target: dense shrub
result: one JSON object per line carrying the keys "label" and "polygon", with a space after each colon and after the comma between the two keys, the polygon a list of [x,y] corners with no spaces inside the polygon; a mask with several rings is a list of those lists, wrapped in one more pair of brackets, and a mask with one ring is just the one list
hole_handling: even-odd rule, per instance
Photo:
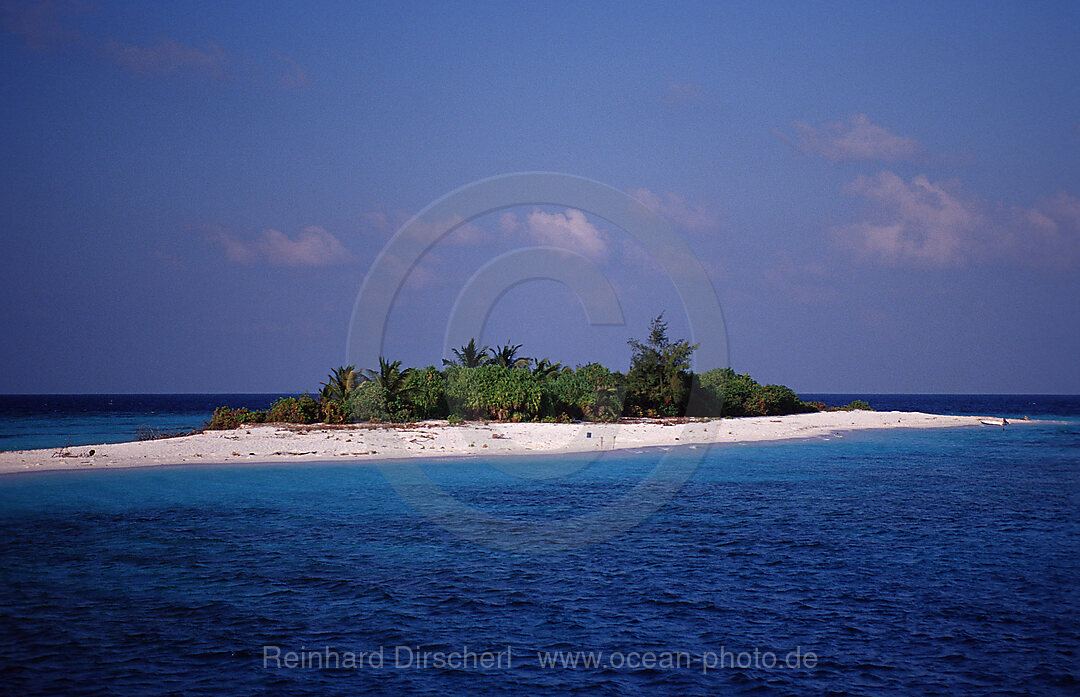
{"label": "dense shrub", "polygon": [[409,371],[405,379],[402,400],[410,419],[417,420],[446,418],[448,411],[446,395],[446,377],[432,365],[426,368]]}
{"label": "dense shrub", "polygon": [[778,385],[761,385],[748,375],[739,375],[729,368],[710,370],[695,377],[693,393],[687,413],[696,416],[769,416],[816,411],[816,407],[804,404],[790,388]]}
{"label": "dense shrub", "polygon": [[288,397],[279,399],[271,405],[266,420],[272,422],[310,424],[318,422],[322,417],[320,406],[309,394],[297,397]]}
{"label": "dense shrub", "polygon": [[632,358],[630,370],[625,376],[594,362],[573,371],[547,359],[517,359],[518,345],[508,343],[496,352],[471,342],[454,353],[458,360],[445,362],[445,372],[431,366],[421,369],[401,368],[401,362],[379,357],[379,371],[367,370],[367,378],[352,366],[336,368],[323,386],[319,403],[309,395],[279,399],[267,412],[220,407],[205,428],[226,429],[263,421],[309,424],[321,421],[337,424],[364,421],[410,421],[445,418],[454,424],[466,419],[560,422],[576,420],[614,421],[623,416],[756,416],[838,409],[871,409],[863,400],[831,409],[820,403],[804,404],[789,387],[759,384],[748,375],[739,375],[727,367],[696,375],[690,371],[691,357],[697,347],[684,340],[670,340],[661,314],[652,321],[646,341],[631,340]]}
{"label": "dense shrub", "polygon": [[[591,364],[573,371],[542,374],[518,368],[490,364],[472,368],[449,366],[445,373],[445,404],[449,413],[460,418],[523,421],[548,420],[617,420],[621,414],[624,391],[619,375],[598,364]],[[437,384],[432,375],[431,384]]]}
{"label": "dense shrub", "polygon": [[875,411],[868,403],[863,400],[856,400],[848,404],[840,406],[830,407],[819,401],[804,403],[808,410],[835,412],[838,411],[845,411],[862,410]]}
{"label": "dense shrub", "polygon": [[539,415],[544,395],[543,378],[532,375],[529,371],[516,368],[493,365],[484,365],[473,368],[451,366],[446,369],[446,396],[450,413],[469,419],[485,419],[508,420],[516,411],[531,418]]}
{"label": "dense shrub", "polygon": [[384,391],[377,381],[367,381],[359,385],[350,393],[345,402],[345,411],[350,422],[371,421],[389,421],[391,417],[388,411]]}
{"label": "dense shrub", "polygon": [[234,429],[246,424],[263,423],[268,420],[268,410],[251,411],[246,408],[233,409],[227,406],[223,406],[216,409],[210,420],[203,428],[209,430],[223,430]]}
{"label": "dense shrub", "polygon": [[242,424],[261,423],[266,423],[269,414],[268,410],[260,410],[250,411],[245,408],[242,408],[237,412]]}
{"label": "dense shrub", "polygon": [[331,399],[323,401],[319,404],[322,421],[328,424],[342,424],[351,422],[344,400]]}
{"label": "dense shrub", "polygon": [[205,430],[225,430],[238,428],[241,423],[236,411],[226,405],[216,408],[211,418],[204,427]]}
{"label": "dense shrub", "polygon": [[694,376],[693,388],[687,413],[696,416],[744,416],[749,414],[747,407],[760,385],[748,375],[738,375],[730,368],[722,368],[708,371]]}
{"label": "dense shrub", "polygon": [[618,419],[622,414],[625,389],[619,374],[612,372],[599,363],[592,363],[572,371],[566,371],[554,376],[549,376],[545,383],[550,405],[544,412],[543,416],[554,416],[565,415],[573,419],[612,421]]}
{"label": "dense shrub", "polygon": [[805,412],[806,408],[798,397],[790,388],[780,385],[759,386],[754,391],[750,399],[744,406],[747,414],[753,416],[774,416]]}

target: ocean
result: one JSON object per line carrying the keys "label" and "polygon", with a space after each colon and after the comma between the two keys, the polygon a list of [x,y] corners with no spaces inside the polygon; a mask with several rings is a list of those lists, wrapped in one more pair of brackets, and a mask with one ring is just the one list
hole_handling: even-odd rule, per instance
{"label": "ocean", "polygon": [[[1080,397],[973,395],[804,395],[830,404],[863,397],[876,407],[1042,419],[1017,426],[862,432],[825,440],[522,459],[509,463],[476,458],[422,463],[413,469],[474,516],[473,535],[427,508],[423,488],[404,485],[392,465],[203,466],[0,476],[0,693],[26,695],[354,695],[568,695],[825,695],[1075,695],[1080,684]],[[161,428],[196,427],[219,402],[219,396],[51,397],[47,408],[23,397],[24,428],[7,400],[0,425],[11,443],[81,444],[126,439],[148,419]],[[687,481],[631,526],[610,519],[611,529],[589,545],[576,545],[563,522],[633,497],[659,464],[690,473]],[[566,537],[558,551],[536,551],[523,541],[536,530]],[[222,403],[264,406],[277,395],[249,395]]]}
{"label": "ocean", "polygon": [[0,395],[0,450],[14,450],[52,448],[122,442],[139,440],[141,433],[147,430],[174,432],[202,428],[218,406],[245,407],[252,410],[268,408],[282,394],[79,394],[75,395]]}

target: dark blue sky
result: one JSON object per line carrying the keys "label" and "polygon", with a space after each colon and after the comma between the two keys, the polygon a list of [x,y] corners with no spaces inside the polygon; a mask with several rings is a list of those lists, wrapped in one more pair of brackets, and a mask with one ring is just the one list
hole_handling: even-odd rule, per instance
{"label": "dark blue sky", "polygon": [[[144,3],[0,1],[0,173],[1,392],[169,392],[310,390],[344,360],[350,316],[363,276],[399,225],[434,200],[475,180],[511,172],[544,170],[588,177],[630,193],[672,221],[708,272],[726,313],[732,367],[805,392],[1080,392],[1080,6],[1075,3],[678,3],[674,4],[578,3]],[[498,253],[538,243],[566,247],[591,259],[612,280],[628,326],[590,328],[574,295],[551,280],[526,283],[507,293],[491,313],[484,343],[523,342],[526,354],[626,368],[628,336],[642,336],[649,318],[664,310],[676,334],[687,329],[672,282],[626,233],[591,215],[554,207],[523,206],[482,217],[430,250],[398,297],[385,340],[386,352],[412,366],[439,362],[448,313],[467,278]]]}

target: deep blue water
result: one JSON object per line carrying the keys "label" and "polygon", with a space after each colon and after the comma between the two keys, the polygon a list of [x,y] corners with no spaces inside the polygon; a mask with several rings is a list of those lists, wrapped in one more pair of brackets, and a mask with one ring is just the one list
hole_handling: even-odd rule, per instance
{"label": "deep blue water", "polygon": [[[196,467],[0,476],[0,694],[268,694],[683,695],[764,694],[1076,695],[1080,684],[1080,400],[1071,397],[1039,412],[1039,397],[994,402],[1007,416],[1057,414],[1057,422],[1010,427],[866,433],[827,441],[608,454],[598,460],[541,457],[493,464],[478,459],[425,464],[422,472],[455,500],[499,519],[482,527],[481,543],[464,539],[414,508],[427,509],[415,489],[396,490],[378,467],[340,465]],[[551,553],[507,551],[530,525],[560,531],[559,520],[623,499],[662,460],[694,472],[689,481],[639,524],[586,547]],[[264,666],[265,648],[351,653],[383,651],[383,667],[327,669]],[[460,651],[463,645],[476,652],[511,650],[510,666],[476,668],[405,667],[407,651]],[[537,651],[601,651],[602,668],[542,668]],[[796,649],[817,659],[813,666],[765,668],[759,657],[775,655],[781,664]],[[937,397],[911,407],[929,411],[965,411],[961,397],[950,408]],[[690,665],[663,667],[663,655],[689,656]],[[702,657],[729,661],[703,673]],[[730,661],[751,661],[756,649],[758,666],[730,667]],[[570,475],[541,478],[577,466]]]}
{"label": "deep blue water", "polygon": [[139,440],[139,429],[174,430],[190,430],[199,428],[207,422],[218,406],[246,407],[253,410],[266,408],[281,395],[277,394],[90,394],[86,395],[0,395],[0,450],[15,450],[99,444]]}

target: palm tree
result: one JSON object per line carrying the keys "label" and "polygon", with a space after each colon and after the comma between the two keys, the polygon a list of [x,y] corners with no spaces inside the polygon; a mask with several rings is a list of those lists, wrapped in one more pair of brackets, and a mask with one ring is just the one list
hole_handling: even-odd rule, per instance
{"label": "palm tree", "polygon": [[492,350],[492,355],[489,361],[491,364],[506,367],[525,368],[531,363],[531,359],[525,357],[517,358],[517,352],[522,346],[522,344],[513,345],[509,342],[497,350]]}
{"label": "palm tree", "polygon": [[404,371],[400,370],[401,360],[390,362],[380,356],[379,360],[380,366],[379,372],[368,370],[371,379],[375,381],[383,390],[388,409],[392,414],[400,408],[400,399],[403,395],[407,377],[412,369],[407,367]]}
{"label": "palm tree", "polygon": [[459,349],[451,349],[456,359],[452,360],[443,359],[443,365],[453,365],[470,368],[475,368],[485,363],[487,359],[487,355],[490,349],[487,345],[477,350],[475,339],[470,339],[470,341]]}
{"label": "palm tree", "polygon": [[532,370],[532,375],[540,377],[545,377],[552,374],[558,373],[562,368],[561,362],[551,363],[549,359],[546,357],[542,359],[533,359],[535,365]]}
{"label": "palm tree", "polygon": [[340,401],[345,399],[356,387],[359,383],[365,380],[364,376],[356,370],[354,366],[350,365],[336,368],[330,374],[327,382],[323,383],[320,395],[322,401]]}

